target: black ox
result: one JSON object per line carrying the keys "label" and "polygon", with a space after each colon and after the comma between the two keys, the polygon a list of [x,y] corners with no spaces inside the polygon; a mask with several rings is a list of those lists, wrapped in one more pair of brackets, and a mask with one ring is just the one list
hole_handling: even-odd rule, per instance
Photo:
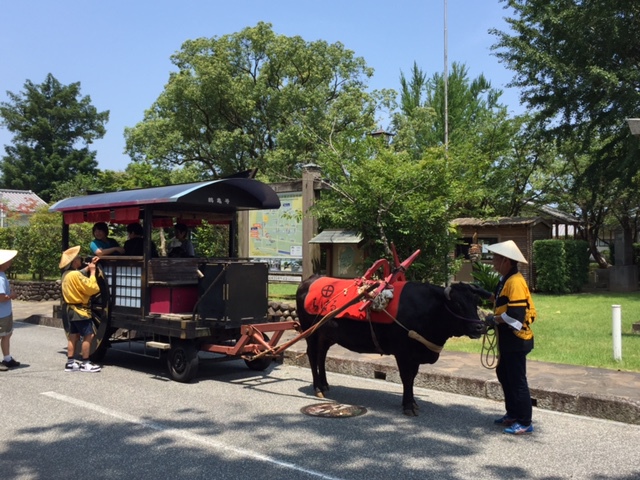
{"label": "black ox", "polygon": [[[436,362],[445,343],[451,337],[466,336],[477,339],[485,332],[485,325],[478,315],[479,295],[488,296],[488,292],[469,284],[457,283],[445,288],[427,283],[407,282],[398,299],[396,322],[384,324],[346,318],[331,318],[307,338],[307,353],[313,377],[313,386],[317,396],[322,397],[329,387],[326,375],[325,362],[329,348],[336,343],[349,350],[360,353],[377,353],[395,356],[403,387],[402,407],[405,415],[414,416],[418,415],[418,406],[414,398],[413,385],[420,364],[432,364]],[[312,314],[305,310],[305,300],[313,283],[323,277],[313,276],[301,283],[296,294],[297,311],[302,328],[306,331],[321,319],[323,315]]]}

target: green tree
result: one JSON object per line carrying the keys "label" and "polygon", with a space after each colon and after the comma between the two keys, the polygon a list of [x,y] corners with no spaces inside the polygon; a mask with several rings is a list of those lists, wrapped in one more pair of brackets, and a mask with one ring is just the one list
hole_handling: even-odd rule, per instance
{"label": "green tree", "polygon": [[102,170],[93,175],[85,174],[80,174],[69,180],[57,183],[52,190],[51,199],[56,201],[65,198],[100,192],[108,192],[141,188],[148,188],[183,183],[189,183],[206,180],[206,176],[194,165],[189,165],[182,168],[172,169],[155,166],[146,161],[130,163],[124,171]]}
{"label": "green tree", "polygon": [[79,174],[95,174],[97,170],[96,152],[88,150],[94,140],[102,138],[106,131],[104,126],[109,116],[109,111],[99,112],[92,104],[89,96],[80,97],[80,82],[74,83],[67,86],[62,85],[52,74],[48,74],[44,82],[38,86],[27,79],[23,91],[18,94],[7,92],[10,101],[0,103],[1,125],[7,128],[13,135],[13,144],[5,147],[6,154],[0,163],[1,183],[4,188],[32,190],[47,202],[51,199],[52,188],[55,184],[72,178]]}
{"label": "green tree", "polygon": [[507,143],[496,156],[491,155],[490,165],[481,175],[484,181],[486,192],[477,210],[496,216],[517,216],[526,215],[540,206],[558,202],[557,191],[557,178],[564,170],[557,160],[557,150],[551,142],[541,140],[536,127],[527,115],[512,117],[500,125],[500,137]]}
{"label": "green tree", "polygon": [[28,232],[28,246],[25,246],[27,250],[29,265],[29,270],[33,277],[41,280],[48,276],[58,276],[60,272],[58,265],[59,265],[61,246],[61,233],[62,215],[58,213],[49,213],[46,206],[31,217]]}
{"label": "green tree", "polygon": [[515,72],[511,85],[521,89],[521,100],[528,106],[545,138],[556,142],[562,159],[575,164],[566,170],[579,175],[570,181],[572,190],[565,190],[574,197],[585,199],[579,204],[574,203],[575,214],[590,221],[584,227],[592,254],[598,258],[594,240],[587,235],[597,235],[610,211],[618,218],[627,238],[633,238],[630,219],[637,204],[638,142],[631,138],[624,119],[638,116],[640,105],[640,78],[637,74],[640,54],[633,40],[640,35],[640,3],[623,0],[505,0],[513,13],[507,20],[511,28],[509,32],[492,30],[497,39],[494,48],[499,59]]}
{"label": "green tree", "polygon": [[402,74],[400,79],[401,87],[400,110],[392,117],[396,134],[393,145],[396,151],[408,151],[414,160],[420,160],[428,149],[440,148],[446,165],[441,181],[451,186],[448,210],[454,215],[487,217],[494,216],[517,216],[529,203],[546,201],[545,193],[552,177],[545,174],[553,158],[549,153],[549,147],[532,136],[529,118],[525,116],[509,117],[505,106],[500,103],[501,91],[493,88],[483,74],[474,79],[469,78],[467,67],[454,61],[448,83],[448,121],[449,141],[448,148],[444,152],[444,76],[436,72],[430,79],[415,63],[409,80]]}
{"label": "green tree", "polygon": [[447,277],[446,256],[453,246],[454,236],[449,226],[450,217],[447,208],[447,199],[450,193],[448,184],[442,182],[444,163],[440,149],[434,149],[420,161],[413,161],[408,153],[395,152],[380,139],[366,135],[359,139],[337,139],[333,144],[335,150],[325,150],[320,160],[323,167],[323,178],[329,190],[322,193],[314,213],[318,218],[322,227],[341,228],[358,231],[366,241],[364,247],[371,262],[380,258],[391,259],[391,242],[395,245],[399,256],[403,260],[419,248],[423,252],[406,273],[412,278],[444,282]]}
{"label": "green tree", "polygon": [[365,92],[366,81],[373,73],[363,60],[339,43],[332,44],[322,41],[306,42],[300,36],[290,37],[275,34],[270,24],[261,22],[236,34],[186,41],[172,59],[178,71],[171,74],[164,91],[145,114],[143,121],[125,131],[127,151],[135,162],[146,161],[168,168],[196,163],[214,178],[257,167],[268,180],[299,179],[301,164],[317,161],[319,148],[328,145],[334,136],[352,129],[371,128],[374,124],[375,100]]}

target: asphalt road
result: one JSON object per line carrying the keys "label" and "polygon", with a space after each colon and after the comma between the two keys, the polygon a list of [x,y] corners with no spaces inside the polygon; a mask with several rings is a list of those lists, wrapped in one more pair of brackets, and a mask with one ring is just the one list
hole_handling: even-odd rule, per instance
{"label": "asphalt road", "polygon": [[0,476],[3,480],[26,479],[257,479],[504,479],[640,479],[640,426],[534,409],[536,434],[525,437],[507,436],[491,420],[503,413],[499,402],[416,388],[421,408],[420,417],[404,417],[400,411],[401,387],[392,383],[329,373],[332,398],[341,403],[366,407],[367,414],[350,418],[319,418],[300,413],[302,408],[322,401],[312,396],[308,369],[275,364],[265,372],[252,372],[241,362],[203,362],[197,381],[187,385],[169,381],[164,364],[155,360],[110,350],[101,373],[63,372],[66,342],[61,329],[18,323],[12,341],[12,352],[24,365],[18,369],[0,373]]}

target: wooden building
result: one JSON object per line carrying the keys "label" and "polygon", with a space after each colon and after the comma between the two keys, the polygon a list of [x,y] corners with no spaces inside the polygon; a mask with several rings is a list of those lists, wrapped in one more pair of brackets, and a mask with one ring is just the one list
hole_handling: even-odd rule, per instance
{"label": "wooden building", "polygon": [[29,190],[22,190],[0,189],[0,228],[12,226],[22,226],[29,225],[29,217],[39,208],[46,206],[48,204],[36,194]]}
{"label": "wooden building", "polygon": [[549,221],[541,217],[501,217],[496,219],[486,220],[474,218],[456,218],[451,223],[458,228],[461,243],[457,246],[455,254],[456,258],[463,257],[463,266],[454,279],[458,281],[472,281],[471,271],[473,262],[478,261],[490,263],[493,255],[486,249],[487,245],[508,240],[513,240],[521,251],[529,264],[520,264],[519,269],[529,284],[531,288],[535,288],[535,269],[533,263],[533,242],[537,240],[552,239],[552,226]]}
{"label": "wooden building", "polygon": [[363,242],[363,238],[356,232],[347,230],[335,230],[330,229],[322,231],[308,243],[320,245],[321,251],[320,271],[324,274],[332,277],[343,278],[354,278],[360,276],[364,273],[364,261],[365,257],[361,246]]}

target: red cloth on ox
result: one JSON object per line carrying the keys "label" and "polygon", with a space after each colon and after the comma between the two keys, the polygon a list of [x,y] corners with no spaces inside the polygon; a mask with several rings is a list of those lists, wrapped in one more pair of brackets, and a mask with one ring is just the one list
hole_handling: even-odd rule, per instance
{"label": "red cloth on ox", "polygon": [[[323,316],[343,306],[358,295],[358,285],[355,280],[348,280],[329,277],[321,277],[312,284],[305,300],[305,310],[310,314]],[[337,319],[346,318],[363,321],[368,321],[367,314],[368,312],[373,323],[392,323],[397,314],[399,301],[403,287],[407,282],[394,282],[393,286],[393,297],[385,309],[386,311],[376,311],[369,308],[359,311],[367,299],[366,297],[361,301],[351,306],[336,316]]]}

